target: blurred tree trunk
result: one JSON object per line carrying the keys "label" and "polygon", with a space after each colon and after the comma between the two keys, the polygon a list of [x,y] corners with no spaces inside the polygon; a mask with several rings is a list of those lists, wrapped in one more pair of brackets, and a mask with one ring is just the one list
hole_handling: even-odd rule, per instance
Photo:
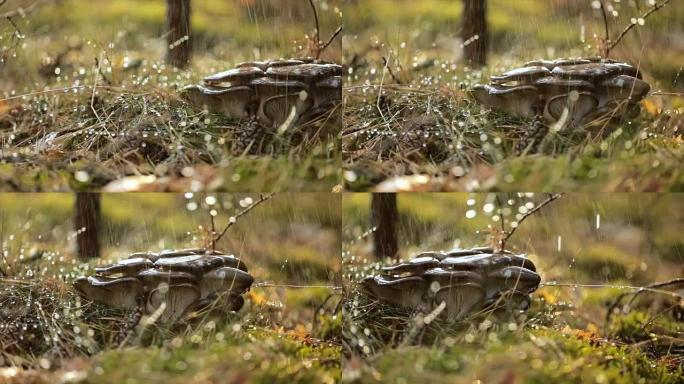
{"label": "blurred tree trunk", "polygon": [[486,0],[464,0],[462,32],[461,36],[464,43],[464,59],[472,64],[484,66],[487,62],[488,32],[486,18]]}
{"label": "blurred tree trunk", "polygon": [[167,0],[167,63],[179,68],[186,68],[189,63],[191,54],[190,25],[190,17],[191,13],[190,4],[190,0]]}
{"label": "blurred tree trunk", "polygon": [[77,251],[79,259],[84,260],[91,258],[98,258],[100,255],[100,243],[99,239],[100,219],[100,193],[84,193],[80,192],[76,194],[74,221],[74,230],[78,233],[76,237],[77,243]]}
{"label": "blurred tree trunk", "polygon": [[376,258],[379,259],[386,257],[394,257],[398,252],[397,229],[398,214],[397,205],[396,194],[390,193],[373,193],[371,203],[371,225],[376,228],[374,235],[374,250]]}

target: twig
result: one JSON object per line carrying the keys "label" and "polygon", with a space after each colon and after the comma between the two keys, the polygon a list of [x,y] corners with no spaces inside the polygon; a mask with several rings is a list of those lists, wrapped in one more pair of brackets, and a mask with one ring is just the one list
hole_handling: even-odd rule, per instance
{"label": "twig", "polygon": [[390,66],[389,65],[387,58],[383,56],[382,58],[383,62],[383,63],[388,70],[389,73],[393,79],[396,83],[401,85],[402,83],[395,75]]}
{"label": "twig", "polygon": [[[606,50],[606,56],[608,56],[610,52],[624,37],[637,23],[630,23],[620,34],[615,41],[608,46]],[[656,4],[650,9],[639,18],[646,20],[645,19],[647,18],[653,13],[658,10],[667,5],[671,0],[666,0],[660,4]]]}
{"label": "twig", "polygon": [[258,283],[251,285],[254,287],[267,288],[265,287],[272,288],[291,288],[295,289],[314,288],[325,288],[333,290],[342,290],[343,288],[342,286],[326,285],[302,285],[280,284],[275,284],[263,282],[262,283]]}
{"label": "twig", "polygon": [[601,0],[600,3],[601,7],[601,11],[603,19],[605,31],[605,42],[607,45],[610,40],[610,37],[608,23],[607,16],[605,8],[605,5],[603,0]]}
{"label": "twig", "polygon": [[315,23],[315,27],[316,41],[315,43],[317,47],[320,47],[321,40],[320,39],[320,27],[317,9],[313,1],[314,0],[309,0],[309,3],[312,9],[314,17]]}
{"label": "twig", "polygon": [[[671,280],[660,282],[653,283],[644,287],[640,287],[636,292],[628,292],[620,294],[610,306],[606,315],[606,322],[609,322],[613,312],[620,304],[623,298],[629,295],[634,295],[634,297],[630,300],[630,304],[635,300],[638,295],[644,292],[650,292],[663,293],[663,290],[660,289],[671,285],[684,284],[684,278],[676,278]],[[665,291],[669,294],[675,295],[681,298],[682,297],[673,292]]]}
{"label": "twig", "polygon": [[261,194],[258,200],[253,203],[238,213],[234,216],[232,218],[224,229],[219,236],[214,239],[213,242],[214,243],[218,242],[226,233],[231,226],[235,224],[240,217],[246,214],[257,206],[266,201],[272,198],[276,194],[273,192],[265,195]]}
{"label": "twig", "polygon": [[544,201],[523,215],[521,219],[517,221],[517,226],[513,227],[511,230],[504,234],[504,237],[501,242],[501,249],[504,249],[507,241],[515,232],[516,230],[522,223],[526,218],[534,214],[550,203],[559,198],[563,196],[563,193],[551,194],[545,201]]}
{"label": "twig", "polygon": [[319,48],[319,55],[327,48],[329,47],[334,40],[343,30],[343,26],[340,26],[333,34],[328,41]]}

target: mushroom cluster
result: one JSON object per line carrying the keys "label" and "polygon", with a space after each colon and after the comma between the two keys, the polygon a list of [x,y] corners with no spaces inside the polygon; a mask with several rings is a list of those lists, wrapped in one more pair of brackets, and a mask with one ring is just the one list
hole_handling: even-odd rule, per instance
{"label": "mushroom cluster", "polygon": [[638,102],[650,91],[650,85],[644,81],[638,69],[629,64],[607,59],[560,59],[551,61],[539,60],[526,63],[524,67],[512,70],[500,76],[491,76],[490,84],[484,85],[480,84],[473,87],[472,94],[477,101],[490,108],[501,110],[516,116],[526,118],[542,116],[545,122],[550,124],[559,123],[563,126],[576,127],[604,116],[621,117],[625,114],[632,116],[639,112]]}
{"label": "mushroom cluster", "polygon": [[190,103],[199,107],[206,107],[210,112],[218,113],[235,118],[247,118],[256,116],[259,122],[268,127],[278,127],[286,123],[303,123],[330,112],[342,99],[342,65],[310,59],[281,59],[262,62],[256,61],[239,64],[236,68],[205,77],[202,84],[192,85],[183,89],[182,94]]}
{"label": "mushroom cluster", "polygon": [[506,251],[495,252],[492,248],[475,248],[468,250],[454,250],[446,253],[440,252],[428,252],[420,254],[406,261],[383,268],[381,274],[366,277],[362,282],[362,287],[366,293],[379,300],[409,310],[430,311],[443,302],[446,306],[443,313],[449,321],[459,320],[482,309],[506,306],[510,308],[525,309],[530,305],[530,293],[536,290],[541,280],[533,263],[523,255],[516,255]]}
{"label": "mushroom cluster", "polygon": [[244,300],[241,295],[248,290],[253,282],[253,278],[242,261],[234,256],[200,248],[202,249],[169,250],[156,253],[135,253],[115,264],[97,268],[94,276],[78,277],[73,284],[80,295],[90,300],[111,306],[128,309],[141,309],[146,315],[158,314],[160,323],[173,323],[189,310],[200,308],[217,300],[221,307],[229,311],[237,311],[242,307]]}

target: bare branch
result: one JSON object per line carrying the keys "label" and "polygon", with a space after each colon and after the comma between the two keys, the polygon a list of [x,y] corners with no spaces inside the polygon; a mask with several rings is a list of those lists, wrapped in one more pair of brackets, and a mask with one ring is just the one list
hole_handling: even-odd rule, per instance
{"label": "bare branch", "polygon": [[315,23],[315,33],[316,39],[315,44],[317,48],[317,56],[316,58],[318,59],[320,55],[320,46],[321,42],[320,37],[320,27],[317,9],[313,1],[314,0],[309,0],[309,3],[312,9],[314,17]]}
{"label": "bare branch", "polygon": [[[611,42],[606,51],[607,51],[606,55],[608,55],[612,49],[614,49],[617,45],[624,37],[637,23],[630,23],[620,34],[615,41]],[[645,20],[653,13],[658,10],[666,6],[672,0],[666,0],[660,4],[656,4],[641,16],[640,18]]]}
{"label": "bare branch", "polygon": [[610,40],[610,36],[609,32],[608,21],[605,6],[605,4],[603,0],[601,0],[600,3],[601,7],[600,8],[602,15],[604,24],[605,32],[605,44],[608,44]]}
{"label": "bare branch", "polygon": [[547,205],[563,196],[563,193],[558,193],[556,194],[551,194],[548,198],[538,205],[531,210],[524,214],[520,220],[518,221],[517,226],[514,227],[509,231],[505,234],[501,242],[501,249],[505,249],[505,245],[508,240],[515,232],[517,228],[521,225],[523,221],[543,208]]}
{"label": "bare branch", "polygon": [[272,198],[276,194],[273,192],[265,195],[261,194],[258,200],[254,202],[250,205],[238,213],[234,216],[232,218],[224,229],[219,236],[215,238],[212,242],[214,244],[218,242],[226,233],[230,227],[234,225],[240,217],[246,214],[257,206],[266,201]]}
{"label": "bare branch", "polygon": [[327,48],[328,48],[337,36],[343,31],[343,27],[341,25],[333,34],[328,41],[319,48],[319,55]]}
{"label": "bare branch", "polygon": [[[614,311],[620,304],[623,298],[630,295],[634,295],[628,304],[634,303],[633,302],[639,294],[646,292],[651,292],[662,293],[661,289],[671,285],[684,284],[684,278],[676,278],[671,280],[661,282],[657,282],[640,288],[634,292],[626,292],[619,295],[615,300],[609,307],[606,316],[606,322],[609,322],[612,315]],[[668,292],[667,294],[671,293],[681,298],[682,297],[673,292]]]}

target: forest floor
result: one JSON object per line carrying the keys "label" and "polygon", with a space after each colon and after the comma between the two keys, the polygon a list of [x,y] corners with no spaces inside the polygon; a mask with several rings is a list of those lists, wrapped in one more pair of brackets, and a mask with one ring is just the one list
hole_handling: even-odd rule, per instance
{"label": "forest floor", "polygon": [[[674,2],[651,16],[617,46],[611,57],[637,64],[652,87],[652,93],[642,102],[640,116],[615,124],[601,137],[578,130],[551,132],[544,137],[537,151],[521,151],[519,144],[529,138],[532,123],[490,111],[473,102],[468,90],[474,84],[487,82],[490,77],[538,58],[580,57],[597,56],[595,35],[602,36],[603,30],[600,14],[585,3],[556,2],[554,6],[532,0],[510,2],[493,0],[488,9],[491,47],[488,67],[478,70],[462,65],[457,37],[461,3],[436,0],[397,3],[383,0],[371,0],[345,8],[347,31],[344,56],[350,72],[346,78],[343,141],[344,182],[347,190],[417,191],[684,191],[682,132],[684,105],[682,74],[684,7]],[[609,24],[614,35],[642,11],[622,3],[618,17],[611,17]]]}
{"label": "forest floor", "polygon": [[[373,300],[358,291],[358,283],[365,275],[377,273],[379,267],[397,260],[375,261],[368,232],[369,197],[364,195],[347,196],[344,200],[344,249],[343,269],[346,295],[343,334],[343,382],[360,383],[474,383],[680,383],[684,381],[684,329],[683,306],[684,282],[661,287],[665,292],[637,292],[639,287],[684,276],[682,242],[667,228],[681,226],[682,214],[667,218],[667,212],[681,208],[682,201],[675,196],[622,195],[618,196],[567,194],[525,221],[508,243],[507,249],[526,254],[535,263],[542,278],[542,287],[532,294],[532,305],[526,313],[485,313],[458,323],[450,323],[425,313],[410,313]],[[400,248],[399,259],[406,259],[420,252],[489,245],[490,225],[500,226],[481,210],[485,204],[494,201],[493,196],[458,194],[404,194],[398,197],[399,211],[398,229]],[[513,199],[512,209],[530,202],[540,203],[543,196],[525,197],[509,194],[501,200]],[[475,210],[478,215],[468,220],[465,210]],[[622,294],[626,294],[612,312],[613,304]]]}
{"label": "forest floor", "polygon": [[[306,383],[335,383],[341,378],[341,314],[337,312],[340,296],[333,285],[341,268],[337,254],[339,247],[339,213],[329,208],[339,205],[339,196],[322,196],[303,199],[278,195],[241,218],[216,248],[233,252],[246,263],[255,280],[240,311],[229,315],[207,311],[190,313],[172,327],[151,322],[149,316],[137,317],[134,313],[105,307],[80,298],[70,284],[75,277],[89,274],[93,267],[112,262],[134,251],[201,246],[209,215],[202,195],[191,198],[168,194],[108,194],[103,197],[103,259],[84,262],[75,259],[69,219],[73,202],[70,194],[1,194],[0,200],[3,210],[0,220],[1,247],[0,274],[0,383],[145,383],[149,382],[192,383],[222,382],[245,383],[301,382]],[[237,203],[248,196],[218,195],[222,205]],[[219,228],[226,224],[231,208],[216,216]],[[160,220],[140,220],[141,210]],[[194,201],[201,207],[194,212],[184,207]],[[294,215],[300,218],[296,224],[281,224]]]}
{"label": "forest floor", "polygon": [[[4,4],[0,12],[12,13],[10,21],[0,24],[0,145],[0,185],[3,190],[46,191],[99,189],[122,177],[134,177],[128,188],[156,191],[202,189],[233,191],[329,191],[340,184],[341,149],[338,136],[341,111],[333,111],[331,117],[278,134],[252,121],[229,119],[194,108],[180,98],[177,91],[184,86],[197,83],[203,77],[249,60],[310,56],[306,35],[314,25],[309,14],[281,15],[275,8],[247,3],[212,1],[201,2],[192,8],[193,52],[191,67],[182,71],[166,66],[163,60],[166,48],[164,33],[165,4],[153,1],[114,0],[106,2],[96,14],[80,0],[56,1],[21,1]],[[339,16],[330,9],[320,12],[322,34],[340,25]],[[338,40],[324,52],[324,59],[340,62],[340,45]],[[123,187],[112,183],[111,190]]]}

